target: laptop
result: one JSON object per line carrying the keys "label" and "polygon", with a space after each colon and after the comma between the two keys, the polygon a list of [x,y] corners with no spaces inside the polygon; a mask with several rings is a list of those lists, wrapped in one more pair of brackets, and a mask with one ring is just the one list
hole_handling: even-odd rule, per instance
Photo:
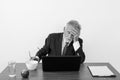
{"label": "laptop", "polygon": [[81,62],[81,57],[79,56],[43,56],[42,59],[42,67],[43,71],[79,71]]}

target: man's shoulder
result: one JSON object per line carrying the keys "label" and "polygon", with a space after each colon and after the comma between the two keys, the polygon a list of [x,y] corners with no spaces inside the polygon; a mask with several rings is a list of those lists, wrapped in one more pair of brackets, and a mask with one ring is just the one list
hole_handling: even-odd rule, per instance
{"label": "man's shoulder", "polygon": [[62,33],[50,33],[48,37],[49,38],[59,38],[64,34]]}
{"label": "man's shoulder", "polygon": [[51,37],[58,37],[62,35],[64,33],[52,33],[48,35]]}

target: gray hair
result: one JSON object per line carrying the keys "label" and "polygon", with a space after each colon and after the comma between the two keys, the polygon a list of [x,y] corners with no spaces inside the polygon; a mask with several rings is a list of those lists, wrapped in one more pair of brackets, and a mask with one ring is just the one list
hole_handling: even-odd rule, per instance
{"label": "gray hair", "polygon": [[81,30],[81,26],[78,21],[74,20],[70,20],[67,24],[68,25],[70,25],[74,27],[75,29],[80,31]]}

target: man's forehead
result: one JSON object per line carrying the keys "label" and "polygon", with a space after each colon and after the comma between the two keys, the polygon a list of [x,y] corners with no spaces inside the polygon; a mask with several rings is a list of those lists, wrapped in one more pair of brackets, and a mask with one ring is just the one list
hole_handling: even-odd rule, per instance
{"label": "man's forehead", "polygon": [[70,25],[66,25],[66,29],[69,30],[75,29],[74,26]]}
{"label": "man's forehead", "polygon": [[70,25],[66,26],[66,29],[64,30],[68,31],[73,32],[71,31],[79,32],[79,30],[77,30],[74,26]]}

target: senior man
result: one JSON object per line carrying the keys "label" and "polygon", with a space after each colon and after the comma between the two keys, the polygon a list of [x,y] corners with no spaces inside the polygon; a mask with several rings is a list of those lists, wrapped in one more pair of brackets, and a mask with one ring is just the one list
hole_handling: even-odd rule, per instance
{"label": "senior man", "polygon": [[83,41],[80,37],[79,39],[81,28],[80,23],[79,25],[78,21],[74,20],[70,20],[66,25],[64,28],[63,32],[61,33],[56,33],[48,34],[50,35],[46,38],[45,43],[45,44],[36,54],[36,58],[38,57],[40,61],[42,57],[42,56],[46,56],[48,53],[48,56],[81,56],[82,60],[81,58],[81,62],[82,64],[85,60],[85,55],[82,48]]}

